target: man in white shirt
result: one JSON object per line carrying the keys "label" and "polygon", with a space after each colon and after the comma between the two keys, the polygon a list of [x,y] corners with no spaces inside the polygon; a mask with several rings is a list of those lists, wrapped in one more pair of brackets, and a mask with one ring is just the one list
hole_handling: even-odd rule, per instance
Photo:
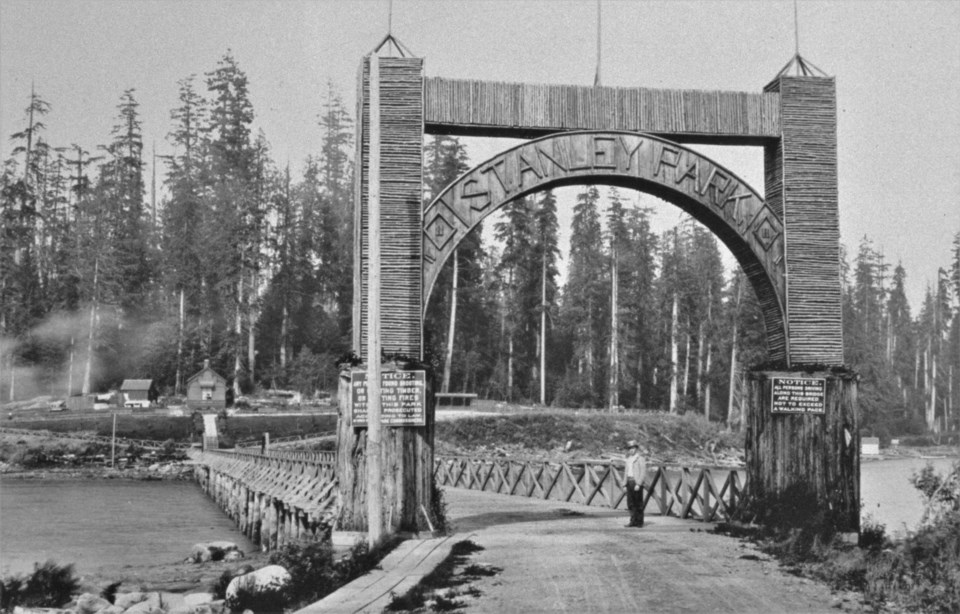
{"label": "man in white shirt", "polygon": [[639,451],[639,445],[635,440],[631,440],[627,443],[628,455],[625,461],[626,492],[628,508],[631,512],[630,521],[626,526],[639,528],[644,526],[644,506],[643,499],[644,491],[643,487],[646,477],[646,463]]}

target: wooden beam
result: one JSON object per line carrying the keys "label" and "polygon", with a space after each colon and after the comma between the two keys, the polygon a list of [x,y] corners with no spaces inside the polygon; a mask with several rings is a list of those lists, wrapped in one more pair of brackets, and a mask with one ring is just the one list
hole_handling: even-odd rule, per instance
{"label": "wooden beam", "polygon": [[763,145],[780,137],[780,113],[779,94],[775,92],[754,93],[727,91],[671,90],[640,88],[595,87],[492,82],[435,77],[424,79],[424,129],[427,134],[532,138],[558,132],[577,130],[619,130],[650,133],[684,143]]}
{"label": "wooden beam", "polygon": [[381,541],[383,531],[381,449],[381,366],[380,297],[380,162],[380,98],[379,57],[374,53],[370,57],[369,88],[370,110],[369,128],[370,132],[369,142],[368,223],[369,274],[367,312],[367,364],[368,424],[366,449],[368,493],[367,501],[368,523],[368,543],[373,547]]}

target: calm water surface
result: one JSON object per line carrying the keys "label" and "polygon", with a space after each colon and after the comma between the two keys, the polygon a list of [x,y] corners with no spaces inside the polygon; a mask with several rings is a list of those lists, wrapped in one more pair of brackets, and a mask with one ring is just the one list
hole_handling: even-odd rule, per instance
{"label": "calm water surface", "polygon": [[248,553],[256,548],[235,527],[232,521],[192,482],[88,480],[9,480],[0,482],[0,569],[4,574],[31,571],[34,563],[52,559],[60,563],[74,563],[79,574],[160,563],[172,563],[185,560],[194,543],[217,540],[235,541]]}
{"label": "calm water surface", "polygon": [[908,481],[912,475],[919,472],[928,464],[932,464],[936,472],[942,475],[947,473],[957,459],[930,459],[911,458],[907,459],[867,461],[861,463],[861,519],[870,519],[884,525],[888,535],[903,535],[906,530],[912,530],[916,528],[922,516],[923,508],[921,493]]}

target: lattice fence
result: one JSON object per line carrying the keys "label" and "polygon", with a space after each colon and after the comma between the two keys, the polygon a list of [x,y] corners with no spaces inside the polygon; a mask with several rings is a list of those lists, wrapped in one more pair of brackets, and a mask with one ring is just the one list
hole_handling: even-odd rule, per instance
{"label": "lattice fence", "polygon": [[[435,459],[435,478],[438,485],[617,509],[627,508],[623,461],[588,461],[566,462],[525,461],[506,459],[482,459],[458,457]],[[649,466],[644,498],[646,512],[705,521],[727,520],[743,497],[745,484],[743,471],[734,468],[686,467],[659,465]]]}

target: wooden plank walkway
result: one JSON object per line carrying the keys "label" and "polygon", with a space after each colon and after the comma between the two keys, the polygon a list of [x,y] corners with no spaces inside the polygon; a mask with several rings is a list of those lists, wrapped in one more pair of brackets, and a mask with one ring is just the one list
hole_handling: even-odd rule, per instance
{"label": "wooden plank walkway", "polygon": [[379,568],[357,579],[321,600],[294,613],[297,614],[346,614],[379,613],[385,610],[395,596],[403,595],[415,587],[423,578],[431,572],[449,555],[455,541],[455,535],[436,538],[406,540],[382,560]]}

